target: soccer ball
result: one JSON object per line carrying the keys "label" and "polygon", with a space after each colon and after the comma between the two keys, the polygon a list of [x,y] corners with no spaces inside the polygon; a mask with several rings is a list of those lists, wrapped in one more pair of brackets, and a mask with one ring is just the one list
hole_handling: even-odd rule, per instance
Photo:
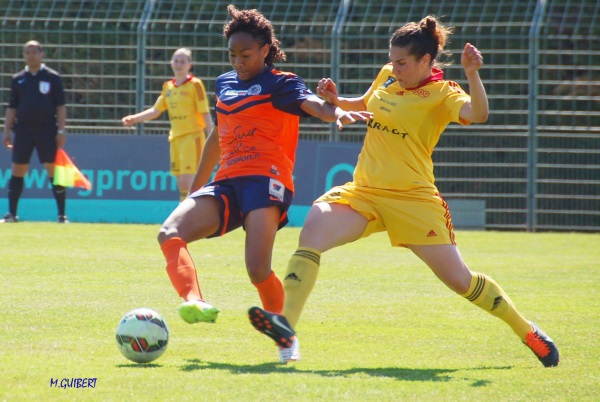
{"label": "soccer ball", "polygon": [[156,311],[146,308],[140,308],[131,311],[125,314],[120,321],[116,331],[116,338],[119,349],[123,356],[132,361],[139,363],[145,363],[153,361],[160,357],[166,349],[169,337],[169,331],[166,322]]}

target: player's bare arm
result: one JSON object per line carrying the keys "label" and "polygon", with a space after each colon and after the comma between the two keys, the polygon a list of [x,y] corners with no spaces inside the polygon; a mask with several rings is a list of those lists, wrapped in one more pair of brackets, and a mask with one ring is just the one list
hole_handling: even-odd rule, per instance
{"label": "player's bare arm", "polygon": [[478,71],[483,65],[483,57],[480,51],[474,46],[467,42],[461,55],[461,62],[469,84],[469,90],[471,98],[470,102],[465,103],[460,112],[460,117],[471,122],[480,123],[487,121],[489,113],[489,106],[486,92],[480,77]]}
{"label": "player's bare arm", "polygon": [[302,102],[301,106],[302,110],[326,122],[336,122],[337,128],[341,130],[344,125],[352,124],[358,121],[365,121],[372,118],[372,113],[363,110],[355,111],[346,111],[315,96],[312,96]]}
{"label": "player's bare arm", "polygon": [[162,112],[154,107],[153,107],[137,114],[125,116],[122,120],[123,125],[126,127],[130,127],[136,124],[146,121],[155,119],[160,116]]}
{"label": "player's bare arm", "polygon": [[203,113],[202,116],[205,126],[204,131],[207,138],[210,135],[213,130],[213,128],[214,124],[211,116],[210,113]]}
{"label": "player's bare arm", "polygon": [[337,87],[334,81],[329,78],[323,78],[318,82],[317,89],[317,94],[328,103],[335,105],[346,111],[362,111],[366,110],[366,105],[364,101],[364,95],[359,97],[347,98],[339,97]]}
{"label": "player's bare arm", "polygon": [[189,192],[190,194],[199,189],[208,182],[214,168],[219,161],[221,152],[218,135],[218,127],[215,125],[208,137],[204,146],[198,168],[191,185]]}

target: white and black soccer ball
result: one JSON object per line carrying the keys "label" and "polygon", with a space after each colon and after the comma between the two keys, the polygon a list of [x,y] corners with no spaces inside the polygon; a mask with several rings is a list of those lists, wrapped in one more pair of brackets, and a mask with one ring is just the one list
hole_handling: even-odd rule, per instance
{"label": "white and black soccer ball", "polygon": [[139,363],[145,363],[153,361],[160,357],[167,348],[169,337],[169,331],[166,323],[159,313],[153,310],[146,308],[140,308],[131,311],[125,314],[120,321],[116,331],[116,338],[118,347],[123,356],[132,361]]}

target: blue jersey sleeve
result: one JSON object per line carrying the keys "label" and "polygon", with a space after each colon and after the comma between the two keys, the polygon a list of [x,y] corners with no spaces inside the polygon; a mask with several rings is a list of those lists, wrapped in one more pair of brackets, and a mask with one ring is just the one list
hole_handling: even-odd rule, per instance
{"label": "blue jersey sleeve", "polygon": [[302,110],[300,106],[304,100],[314,95],[307,87],[303,80],[297,76],[298,75],[286,73],[288,74],[283,74],[282,80],[272,94],[272,103],[274,107],[287,113],[303,117],[308,117],[311,115]]}

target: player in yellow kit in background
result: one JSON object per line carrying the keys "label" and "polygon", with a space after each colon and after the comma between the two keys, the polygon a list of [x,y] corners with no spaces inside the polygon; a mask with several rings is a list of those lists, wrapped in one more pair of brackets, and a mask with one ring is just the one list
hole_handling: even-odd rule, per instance
{"label": "player in yellow kit in background", "polygon": [[171,168],[171,174],[176,177],[180,194],[180,200],[186,199],[197,169],[206,138],[213,129],[213,123],[210,115],[208,102],[204,85],[202,81],[190,73],[192,66],[192,52],[186,48],[180,48],[174,52],[171,62],[174,78],[163,83],[162,92],[153,107],[137,114],[125,116],[122,120],[124,126],[130,127],[138,123],[158,118],[166,109],[168,111],[171,127],[169,135]]}
{"label": "player in yellow kit in background", "polygon": [[450,122],[465,124],[486,121],[489,113],[487,96],[478,72],[484,63],[480,51],[468,42],[463,48],[461,61],[469,86],[469,95],[455,82],[444,80],[443,71],[437,68],[436,61],[452,29],[442,26],[434,17],[429,16],[417,23],[412,22],[397,30],[390,39],[389,52],[390,62],[383,67],[367,92],[362,96],[354,98],[339,98],[336,86],[330,79],[321,79],[316,92],[328,102],[345,110],[366,110],[373,113],[355,171],[353,182],[332,189],[315,201],[307,217],[299,239],[299,247],[290,260],[284,282],[284,305],[281,316],[253,306],[248,313],[253,326],[273,339],[279,346],[295,349],[291,361],[300,358],[295,331],[301,312],[317,278],[321,253],[377,232],[386,231],[393,247],[407,247],[421,259],[446,286],[482,309],[506,322],[546,367],[559,365],[559,354],[554,342],[537,327],[523,317],[503,290],[494,280],[484,274],[470,271],[457,248],[450,213],[434,182],[432,153],[442,133]]}

